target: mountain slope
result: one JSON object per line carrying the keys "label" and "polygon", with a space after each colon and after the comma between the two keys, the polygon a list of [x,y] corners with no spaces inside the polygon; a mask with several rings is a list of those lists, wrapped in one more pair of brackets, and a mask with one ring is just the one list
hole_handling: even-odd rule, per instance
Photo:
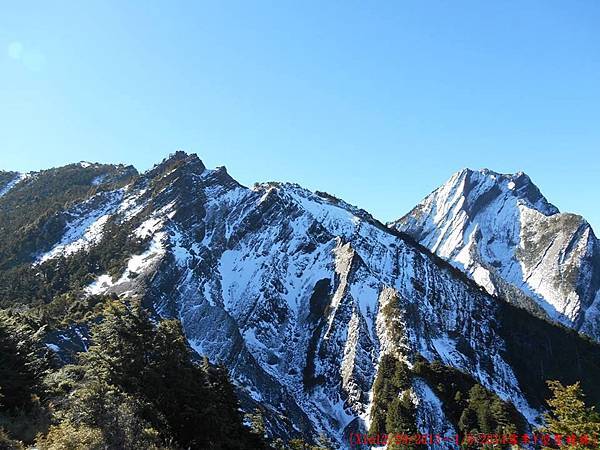
{"label": "mountain slope", "polygon": [[600,244],[589,224],[581,216],[559,212],[557,208],[548,202],[526,174],[503,175],[488,170],[476,171],[466,169],[455,174],[442,186],[428,196],[408,214],[389,225],[410,235],[429,249],[466,272],[490,293],[498,293],[537,313],[587,334],[596,340],[600,339]]}
{"label": "mountain slope", "polygon": [[[381,408],[380,401],[375,401],[373,387],[384,354],[394,358],[412,370],[417,360],[436,361],[460,372],[510,404],[531,424],[535,424],[546,393],[543,379],[550,378],[570,383],[580,380],[590,399],[600,404],[600,390],[594,380],[600,375],[600,347],[564,329],[537,319],[491,295],[461,273],[404,234],[383,226],[367,213],[325,193],[314,193],[289,183],[264,183],[248,188],[237,183],[224,168],[208,170],[197,156],[178,152],[149,171],[68,204],[54,215],[64,218],[62,230],[15,265],[23,278],[53,280],[46,307],[57,302],[80,304],[107,295],[140,299],[160,316],[180,318],[192,348],[212,361],[224,363],[231,371],[246,410],[261,407],[269,433],[286,437],[301,435],[310,438],[324,432],[342,445],[350,432],[367,432],[373,412]],[[421,431],[453,433],[458,429],[442,400],[419,374],[414,372],[406,388],[415,413],[407,418]],[[76,327],[50,335],[58,351],[73,345],[74,335],[85,334]],[[36,294],[18,301],[18,306],[39,304]],[[537,349],[530,361],[521,357],[531,346]],[[4,305],[16,302],[1,293]]]}
{"label": "mountain slope", "polygon": [[21,174],[14,172],[4,171],[0,171],[0,197],[6,194],[21,178]]}

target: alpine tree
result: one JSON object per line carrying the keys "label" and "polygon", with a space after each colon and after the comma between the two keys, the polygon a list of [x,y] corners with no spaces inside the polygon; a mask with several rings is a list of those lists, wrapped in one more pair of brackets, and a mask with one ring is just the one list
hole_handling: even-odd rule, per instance
{"label": "alpine tree", "polygon": [[40,439],[40,449],[50,449],[69,429],[86,442],[95,439],[99,440],[91,447],[113,449],[166,448],[257,449],[266,447],[261,437],[255,435],[243,425],[237,398],[224,368],[209,364],[206,360],[201,363],[188,344],[179,320],[163,320],[155,323],[139,302],[125,303],[114,301],[106,304],[102,320],[91,329],[92,343],[87,352],[80,354],[78,367],[64,367],[61,376],[55,376],[53,385],[58,393],[57,409],[62,409],[61,422],[44,438]]}
{"label": "alpine tree", "polygon": [[43,384],[43,380],[51,367],[51,360],[48,350],[42,345],[33,329],[16,318],[0,311],[0,434],[4,434],[7,440],[11,438],[28,443],[32,442],[38,431],[43,430],[48,426],[48,412],[42,404],[46,394]]}
{"label": "alpine tree", "polygon": [[[544,417],[546,426],[541,431],[555,435],[559,435],[565,438],[565,446],[562,448],[579,449],[595,448],[596,443],[585,444],[581,442],[581,438],[585,436],[589,437],[591,441],[598,439],[600,432],[600,416],[594,406],[588,407],[585,402],[585,397],[579,382],[572,385],[565,386],[558,381],[548,381],[547,383],[552,393],[552,397],[547,402],[550,408]],[[569,442],[568,436],[575,436],[577,442]]]}

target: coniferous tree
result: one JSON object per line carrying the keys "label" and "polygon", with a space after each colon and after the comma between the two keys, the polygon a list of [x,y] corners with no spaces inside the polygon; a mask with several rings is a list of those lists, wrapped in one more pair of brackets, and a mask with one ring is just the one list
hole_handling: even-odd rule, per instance
{"label": "coniferous tree", "polygon": [[415,412],[409,394],[411,374],[405,362],[391,355],[386,354],[382,356],[373,388],[374,396],[374,406],[372,410],[369,434],[399,433],[415,429]]}
{"label": "coniferous tree", "polygon": [[258,436],[264,437],[266,430],[265,425],[264,418],[259,408],[256,408],[252,413],[248,413],[244,416],[248,422],[249,420],[251,431]]}
{"label": "coniferous tree", "polygon": [[[583,436],[588,436],[590,440],[597,439],[600,433],[600,416],[593,406],[591,407],[586,406],[584,394],[579,383],[571,385],[565,386],[558,381],[548,381],[547,383],[552,393],[552,397],[547,402],[550,408],[549,412],[545,414],[544,418],[546,426],[542,428],[543,432],[564,436],[575,436],[580,439]],[[563,446],[563,448],[576,449],[583,449],[592,448],[592,444],[588,445],[583,444],[578,440],[576,444]]]}
{"label": "coniferous tree", "polygon": [[18,408],[27,408],[32,396],[43,397],[43,386],[42,381],[50,367],[50,359],[48,351],[41,344],[31,329],[14,318],[0,311],[0,407],[9,410],[14,410]]}
{"label": "coniferous tree", "polygon": [[61,441],[62,431],[71,430],[80,442],[91,442],[103,449],[141,448],[260,449],[266,446],[261,436],[253,435],[243,424],[236,395],[224,368],[211,365],[206,361],[202,364],[196,362],[178,321],[164,320],[155,325],[139,303],[123,304],[117,301],[106,304],[102,321],[92,328],[93,345],[80,356],[80,365],[66,367],[50,378],[60,421],[46,437],[39,437],[39,448],[51,449],[58,445],[72,445]]}
{"label": "coniferous tree", "polygon": [[48,412],[43,404],[46,394],[43,384],[43,379],[51,367],[51,359],[48,351],[41,343],[32,329],[15,318],[0,312],[0,430],[6,437],[7,442],[10,438],[27,443],[32,442],[36,434],[48,426]]}

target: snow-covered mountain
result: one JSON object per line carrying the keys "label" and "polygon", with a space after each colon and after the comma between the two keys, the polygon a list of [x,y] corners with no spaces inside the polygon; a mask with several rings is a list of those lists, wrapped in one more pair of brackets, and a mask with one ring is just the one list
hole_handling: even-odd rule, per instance
{"label": "snow-covered mountain", "polygon": [[596,340],[600,339],[600,244],[589,224],[581,216],[561,212],[544,197],[526,174],[505,175],[486,170],[475,171],[466,169],[453,175],[446,183],[429,195],[409,213],[390,225],[396,229],[407,233],[429,249],[467,273],[490,293],[497,293],[550,318],[589,335]]}
{"label": "snow-covered mountain", "polygon": [[[160,316],[180,318],[191,346],[200,354],[226,365],[239,389],[245,410],[260,407],[270,432],[279,436],[327,434],[343,446],[350,432],[368,430],[377,401],[373,387],[383,355],[390,355],[412,368],[420,358],[456,369],[515,407],[531,426],[538,423],[545,393],[544,379],[581,380],[592,401],[600,400],[594,377],[599,376],[600,347],[569,331],[541,320],[489,293],[459,271],[405,234],[383,225],[366,212],[325,193],[314,193],[290,183],[264,183],[245,188],[222,168],[208,170],[197,156],[178,152],[148,172],[116,182],[114,175],[92,179],[95,187],[67,203],[60,213],[60,233],[53,233],[36,250],[30,251],[26,269],[37,275],[63,270],[72,261],[85,261],[90,273],[67,283],[71,297],[114,295],[124,298],[139,297]],[[409,221],[428,218],[422,228],[433,233],[440,220],[464,205],[467,218],[485,210],[490,200],[497,198],[496,191],[517,193],[527,207],[525,214],[539,214],[549,223],[556,212],[523,175],[499,180],[495,189],[468,181],[473,173],[455,175],[453,185],[438,198],[466,195],[443,214],[433,200]],[[457,426],[435,386],[417,374],[411,379],[410,398],[415,407],[414,425],[423,432],[454,434]],[[70,347],[81,329],[54,332],[50,348]],[[0,209],[15,198],[27,183],[17,182],[0,201]],[[463,231],[453,237],[450,224],[439,224],[448,246],[463,239]],[[584,229],[571,247],[578,251],[592,231]],[[497,255],[509,255],[508,241],[497,238]],[[127,245],[140,250],[125,251],[120,237],[128,237]],[[537,243],[543,238],[534,233],[526,238]]]}

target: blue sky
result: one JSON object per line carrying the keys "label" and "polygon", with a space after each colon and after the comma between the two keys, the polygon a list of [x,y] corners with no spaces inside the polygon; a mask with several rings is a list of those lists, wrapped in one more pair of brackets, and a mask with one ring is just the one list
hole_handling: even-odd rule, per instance
{"label": "blue sky", "polygon": [[383,221],[401,216],[455,171],[465,167],[528,173],[546,196],[562,210],[584,214],[600,235],[600,26],[600,1],[306,1],[175,2],[63,1],[50,2],[12,2],[3,4],[0,22],[0,168],[27,171],[82,160],[131,163],[144,170],[178,148],[198,153],[208,166],[226,165],[230,173],[244,184],[270,180],[294,181],[312,189],[326,190],[368,210]]}

